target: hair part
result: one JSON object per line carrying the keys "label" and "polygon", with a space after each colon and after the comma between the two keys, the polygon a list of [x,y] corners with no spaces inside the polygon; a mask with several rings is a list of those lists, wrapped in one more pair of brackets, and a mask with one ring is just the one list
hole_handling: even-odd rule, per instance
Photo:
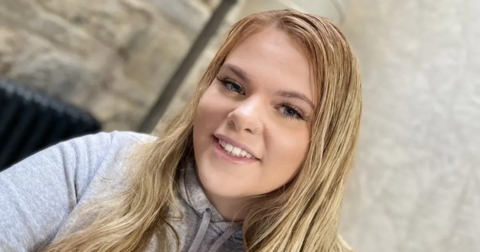
{"label": "hair part", "polygon": [[[170,122],[156,142],[141,146],[132,158],[133,162],[126,176],[130,186],[101,205],[96,204],[84,209],[83,214],[88,214],[95,209],[97,216],[93,222],[85,228],[68,232],[46,248],[43,252],[78,251],[143,251],[154,235],[158,237],[164,251],[169,251],[172,247],[179,248],[178,235],[170,224],[182,218],[179,204],[176,198],[179,169],[187,162],[193,160],[193,123],[197,106],[202,95],[212,82],[229,53],[246,38],[265,28],[275,28],[284,32],[303,48],[311,66],[311,72],[317,87],[315,96],[317,103],[313,119],[310,126],[311,136],[309,150],[296,177],[285,186],[273,192],[260,196],[262,200],[251,209],[243,224],[245,251],[256,252],[286,251],[291,252],[304,252],[315,251],[326,252],[349,251],[348,247],[338,235],[339,214],[345,183],[353,162],[361,115],[361,84],[356,59],[344,36],[336,26],[326,19],[292,10],[277,10],[253,14],[241,20],[234,25],[200,81],[195,93],[185,109]],[[172,244],[165,237],[174,238],[176,244]]]}

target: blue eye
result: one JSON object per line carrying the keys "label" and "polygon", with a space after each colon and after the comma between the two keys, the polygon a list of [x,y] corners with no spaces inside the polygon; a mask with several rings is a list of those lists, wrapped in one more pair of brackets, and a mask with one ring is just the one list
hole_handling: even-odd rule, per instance
{"label": "blue eye", "polygon": [[301,113],[299,109],[294,106],[290,104],[284,104],[280,105],[282,106],[280,110],[283,116],[284,116],[291,119],[298,119],[303,120],[304,118],[303,114]]}
{"label": "blue eye", "polygon": [[241,86],[238,85],[234,83],[230,82],[226,82],[225,84],[226,88],[234,92],[244,95],[245,93]]}
{"label": "blue eye", "polygon": [[245,92],[243,88],[239,85],[232,81],[227,79],[223,79],[217,78],[225,87],[228,90],[233,92],[238,93],[242,95],[245,95]]}

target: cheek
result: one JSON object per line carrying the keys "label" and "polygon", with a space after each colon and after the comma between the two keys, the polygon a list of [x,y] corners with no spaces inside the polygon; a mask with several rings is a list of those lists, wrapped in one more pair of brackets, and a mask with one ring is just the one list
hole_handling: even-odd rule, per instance
{"label": "cheek", "polygon": [[283,172],[284,176],[290,178],[295,175],[306,155],[308,150],[310,136],[307,128],[303,129],[289,130],[283,130],[276,133],[277,137],[272,137],[269,145],[272,147],[270,155],[272,158],[273,163],[275,163],[274,167],[283,167]]}
{"label": "cheek", "polygon": [[217,128],[223,121],[226,116],[225,106],[220,106],[222,103],[222,97],[218,93],[213,87],[209,87],[200,100],[196,110],[196,114],[194,122],[194,126],[197,131],[213,130]]}

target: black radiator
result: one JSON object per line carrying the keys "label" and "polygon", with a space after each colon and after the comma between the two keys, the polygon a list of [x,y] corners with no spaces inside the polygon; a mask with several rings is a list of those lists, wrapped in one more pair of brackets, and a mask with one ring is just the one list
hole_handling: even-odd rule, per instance
{"label": "black radiator", "polygon": [[19,86],[14,83],[0,80],[0,172],[17,162],[45,148],[60,142],[66,140],[79,136],[101,131],[101,124],[89,113],[53,97],[50,97],[36,90]]}

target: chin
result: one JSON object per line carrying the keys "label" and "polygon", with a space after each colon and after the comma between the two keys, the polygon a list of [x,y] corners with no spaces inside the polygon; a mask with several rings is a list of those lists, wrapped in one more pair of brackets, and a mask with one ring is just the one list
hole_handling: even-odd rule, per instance
{"label": "chin", "polygon": [[248,186],[242,185],[238,175],[231,173],[226,173],[222,172],[216,167],[212,165],[205,166],[201,165],[197,165],[199,180],[207,194],[208,195],[214,195],[224,197],[242,197],[246,195]]}

